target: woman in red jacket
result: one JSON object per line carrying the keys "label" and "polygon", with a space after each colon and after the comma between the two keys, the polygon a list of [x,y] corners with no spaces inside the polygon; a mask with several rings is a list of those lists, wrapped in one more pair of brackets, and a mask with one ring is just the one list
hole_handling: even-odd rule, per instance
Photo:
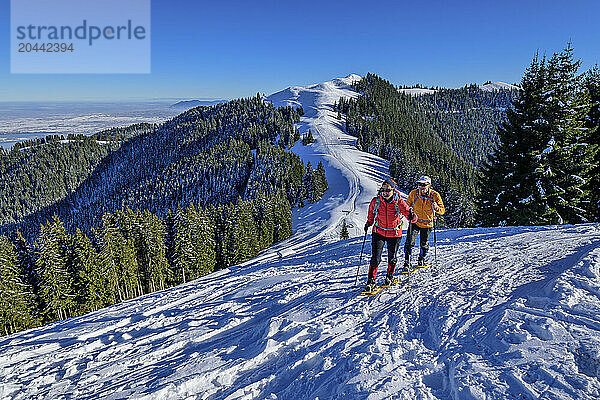
{"label": "woman in red jacket", "polygon": [[382,185],[377,197],[373,198],[369,206],[368,217],[365,227],[365,231],[373,224],[372,237],[372,256],[370,262],[367,285],[364,291],[372,291],[375,286],[375,280],[383,249],[385,243],[387,243],[388,255],[388,262],[387,275],[383,285],[390,285],[393,281],[393,276],[397,260],[396,254],[400,245],[402,234],[402,216],[406,217],[410,222],[416,222],[416,217],[405,201],[401,197],[399,192],[396,188],[396,183],[391,179],[386,179]]}

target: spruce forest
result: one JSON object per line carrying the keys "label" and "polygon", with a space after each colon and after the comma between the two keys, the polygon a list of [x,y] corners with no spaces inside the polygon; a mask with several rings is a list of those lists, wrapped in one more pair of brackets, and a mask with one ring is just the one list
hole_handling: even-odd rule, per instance
{"label": "spruce forest", "polygon": [[436,89],[431,93],[411,95],[372,73],[354,84],[360,95],[357,99],[340,99],[335,106],[339,119],[345,114],[347,132],[357,137],[357,147],[390,161],[390,175],[396,179],[400,187],[411,189],[419,175],[430,175],[433,180],[433,187],[440,192],[446,205],[446,214],[437,221],[442,226],[454,227],[477,226],[511,226],[585,223],[600,221],[600,76],[598,65],[587,71],[580,72],[581,61],[576,59],[570,42],[565,49],[549,58],[536,56],[522,78],[519,90],[503,90],[485,91],[475,85],[468,85],[460,89]]}
{"label": "spruce forest", "polygon": [[452,227],[468,226],[475,223],[477,169],[486,160],[489,153],[498,142],[497,124],[505,118],[506,110],[519,92],[510,90],[484,91],[474,84],[458,89],[437,89],[433,94],[408,95],[387,81],[373,74],[368,75],[354,85],[361,96],[355,100],[342,98],[336,105],[339,119],[345,113],[347,132],[357,137],[357,145],[362,150],[379,156],[390,161],[390,175],[395,178],[401,188],[412,189],[420,175],[430,175],[434,181],[433,186],[442,196],[446,205],[446,214],[439,224]]}
{"label": "spruce forest", "polygon": [[287,150],[302,136],[295,126],[303,112],[300,108],[274,108],[258,96],[208,107],[196,107],[160,125],[141,124],[104,131],[92,136],[49,137],[22,143],[0,154],[0,186],[2,233],[0,237],[0,295],[1,331],[5,334],[82,314],[151,292],[189,281],[213,271],[243,262],[271,245],[292,235],[291,208],[318,201],[328,187],[322,163],[315,168]]}

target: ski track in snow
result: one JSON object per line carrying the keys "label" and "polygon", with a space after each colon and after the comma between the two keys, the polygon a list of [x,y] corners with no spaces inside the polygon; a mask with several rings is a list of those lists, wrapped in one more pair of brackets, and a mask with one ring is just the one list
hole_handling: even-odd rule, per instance
{"label": "ski track in snow", "polygon": [[[352,138],[341,131],[343,125],[327,107],[340,95],[353,96],[347,84],[351,77],[302,88],[291,88],[270,97],[274,102],[295,99],[303,104],[306,114],[300,123],[301,133],[310,128],[317,142],[309,146],[298,145],[293,149],[316,167],[317,160],[324,160],[330,187],[323,200],[293,213],[296,235],[251,261],[161,292],[154,293],[80,317],[0,338],[0,399],[388,399],[548,399],[596,398],[600,397],[600,225],[460,229],[437,231],[437,268],[417,271],[404,286],[389,289],[373,297],[361,297],[355,283],[367,205],[384,176],[387,166],[381,159],[352,150]],[[343,217],[352,224],[353,240],[336,241]],[[364,283],[371,246],[365,245],[359,283]]]}

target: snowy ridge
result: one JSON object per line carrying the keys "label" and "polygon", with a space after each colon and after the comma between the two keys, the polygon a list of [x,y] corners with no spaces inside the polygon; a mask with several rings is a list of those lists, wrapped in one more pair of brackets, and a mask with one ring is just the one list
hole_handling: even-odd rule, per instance
{"label": "snowy ridge", "polygon": [[490,91],[509,90],[519,90],[521,89],[517,86],[502,82],[494,82],[483,85],[480,85],[480,89],[486,91]]}
{"label": "snowy ridge", "polygon": [[398,91],[405,94],[416,96],[424,94],[432,94],[436,92],[437,91],[432,89],[416,88],[399,88]]}
{"label": "snowy ridge", "polygon": [[337,113],[333,113],[333,105],[340,97],[356,98],[359,94],[351,88],[352,83],[362,79],[359,75],[351,74],[343,78],[336,78],[330,81],[305,87],[293,86],[268,96],[265,100],[272,102],[274,106],[302,106],[305,112],[298,127],[302,134],[312,131],[315,142],[305,147],[299,142],[291,149],[306,162],[311,162],[314,169],[321,160],[326,171],[329,187],[322,200],[293,212],[293,229],[295,233],[293,237],[274,246],[257,259],[261,260],[275,259],[282,253],[292,252],[312,246],[319,246],[324,242],[338,241],[342,225],[345,219],[351,237],[362,236],[369,202],[375,196],[382,181],[388,177],[389,162],[378,157],[355,149],[356,138],[344,132],[345,120],[336,120]]}
{"label": "snowy ridge", "polygon": [[[0,338],[0,399],[374,399],[395,398],[418,399],[463,399],[508,398],[587,399],[600,397],[600,225],[441,230],[437,232],[437,277],[428,268],[415,273],[406,287],[391,288],[370,299],[360,296],[354,284],[363,240],[362,232],[367,204],[388,170],[385,161],[357,151],[329,106],[340,96],[357,96],[349,85],[356,75],[315,85],[289,88],[267,98],[276,105],[296,102],[305,108],[299,131],[311,129],[317,142],[305,147],[298,143],[293,150],[315,166],[321,159],[325,165],[330,187],[323,200],[293,213],[296,235],[255,259],[177,287],[131,300],[84,316]],[[353,239],[337,242],[340,223],[346,217]],[[371,245],[366,244],[358,283],[364,283]]]}

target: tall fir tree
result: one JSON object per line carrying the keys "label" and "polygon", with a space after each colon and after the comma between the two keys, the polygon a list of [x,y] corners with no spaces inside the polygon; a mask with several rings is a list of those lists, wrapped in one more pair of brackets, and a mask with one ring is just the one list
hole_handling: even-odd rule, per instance
{"label": "tall fir tree", "polygon": [[543,110],[546,75],[546,62],[536,55],[521,81],[521,91],[511,108],[507,109],[507,121],[498,128],[499,144],[483,167],[479,182],[478,208],[476,222],[483,226],[511,225],[535,225],[540,223],[545,213],[544,195],[537,183],[535,171],[539,164],[538,155],[541,151],[539,138],[547,135],[547,123],[543,118]]}
{"label": "tall fir tree", "polygon": [[31,291],[31,307],[32,317],[36,320],[41,320],[42,312],[39,296],[40,280],[36,270],[34,256],[32,248],[19,230],[16,230],[11,236],[11,241],[15,247],[19,269],[23,281]]}
{"label": "tall fir tree", "polygon": [[588,207],[591,220],[598,222],[600,221],[600,189],[600,158],[600,68],[596,65],[586,73],[584,77],[584,84],[589,93],[591,105],[588,115],[587,121],[588,135],[587,141],[591,147],[592,159],[592,165],[589,171],[587,181],[586,190],[589,194],[589,200]]}
{"label": "tall fir tree", "polygon": [[107,291],[106,279],[102,272],[100,258],[96,250],[87,236],[77,229],[73,240],[73,270],[76,272],[74,285],[79,314],[97,310],[109,304],[109,297]]}
{"label": "tall fir tree", "polygon": [[7,335],[37,325],[32,308],[32,296],[30,287],[23,279],[19,271],[17,253],[15,248],[11,242],[4,236],[0,236],[0,331]]}
{"label": "tall fir tree", "polygon": [[321,199],[324,193],[327,191],[328,187],[325,171],[323,164],[320,160],[317,167],[315,171],[315,196],[317,199]]}
{"label": "tall fir tree", "polygon": [[341,230],[340,235],[340,239],[343,240],[349,239],[349,234],[347,224],[345,218],[343,221]]}
{"label": "tall fir tree", "polygon": [[124,236],[120,231],[118,222],[116,217],[107,213],[103,217],[99,240],[100,246],[100,256],[103,273],[107,281],[107,292],[109,296],[109,304],[115,304],[143,293],[140,280],[138,277],[138,267],[133,240]]}
{"label": "tall fir tree", "polygon": [[74,285],[74,277],[71,270],[72,240],[59,218],[55,215],[52,220],[41,227],[40,234],[36,243],[37,251],[39,255],[36,261],[36,266],[40,280],[40,297],[44,305],[44,316],[49,321],[62,320],[74,315],[76,308]]}
{"label": "tall fir tree", "polygon": [[537,170],[540,184],[548,200],[548,206],[553,214],[543,223],[576,223],[587,222],[589,217],[585,203],[589,198],[589,193],[586,189],[586,177],[588,177],[592,161],[592,149],[587,142],[588,137],[585,119],[591,107],[589,92],[582,83],[578,73],[581,62],[574,59],[574,51],[570,43],[559,53],[555,53],[548,63],[544,108],[544,119],[547,123],[549,137],[543,142],[547,146],[540,155],[540,165]]}
{"label": "tall fir tree", "polygon": [[315,194],[315,186],[314,171],[312,167],[310,162],[308,162],[305,169],[305,174],[303,178],[303,199],[307,199],[309,203],[313,203],[316,197]]}

